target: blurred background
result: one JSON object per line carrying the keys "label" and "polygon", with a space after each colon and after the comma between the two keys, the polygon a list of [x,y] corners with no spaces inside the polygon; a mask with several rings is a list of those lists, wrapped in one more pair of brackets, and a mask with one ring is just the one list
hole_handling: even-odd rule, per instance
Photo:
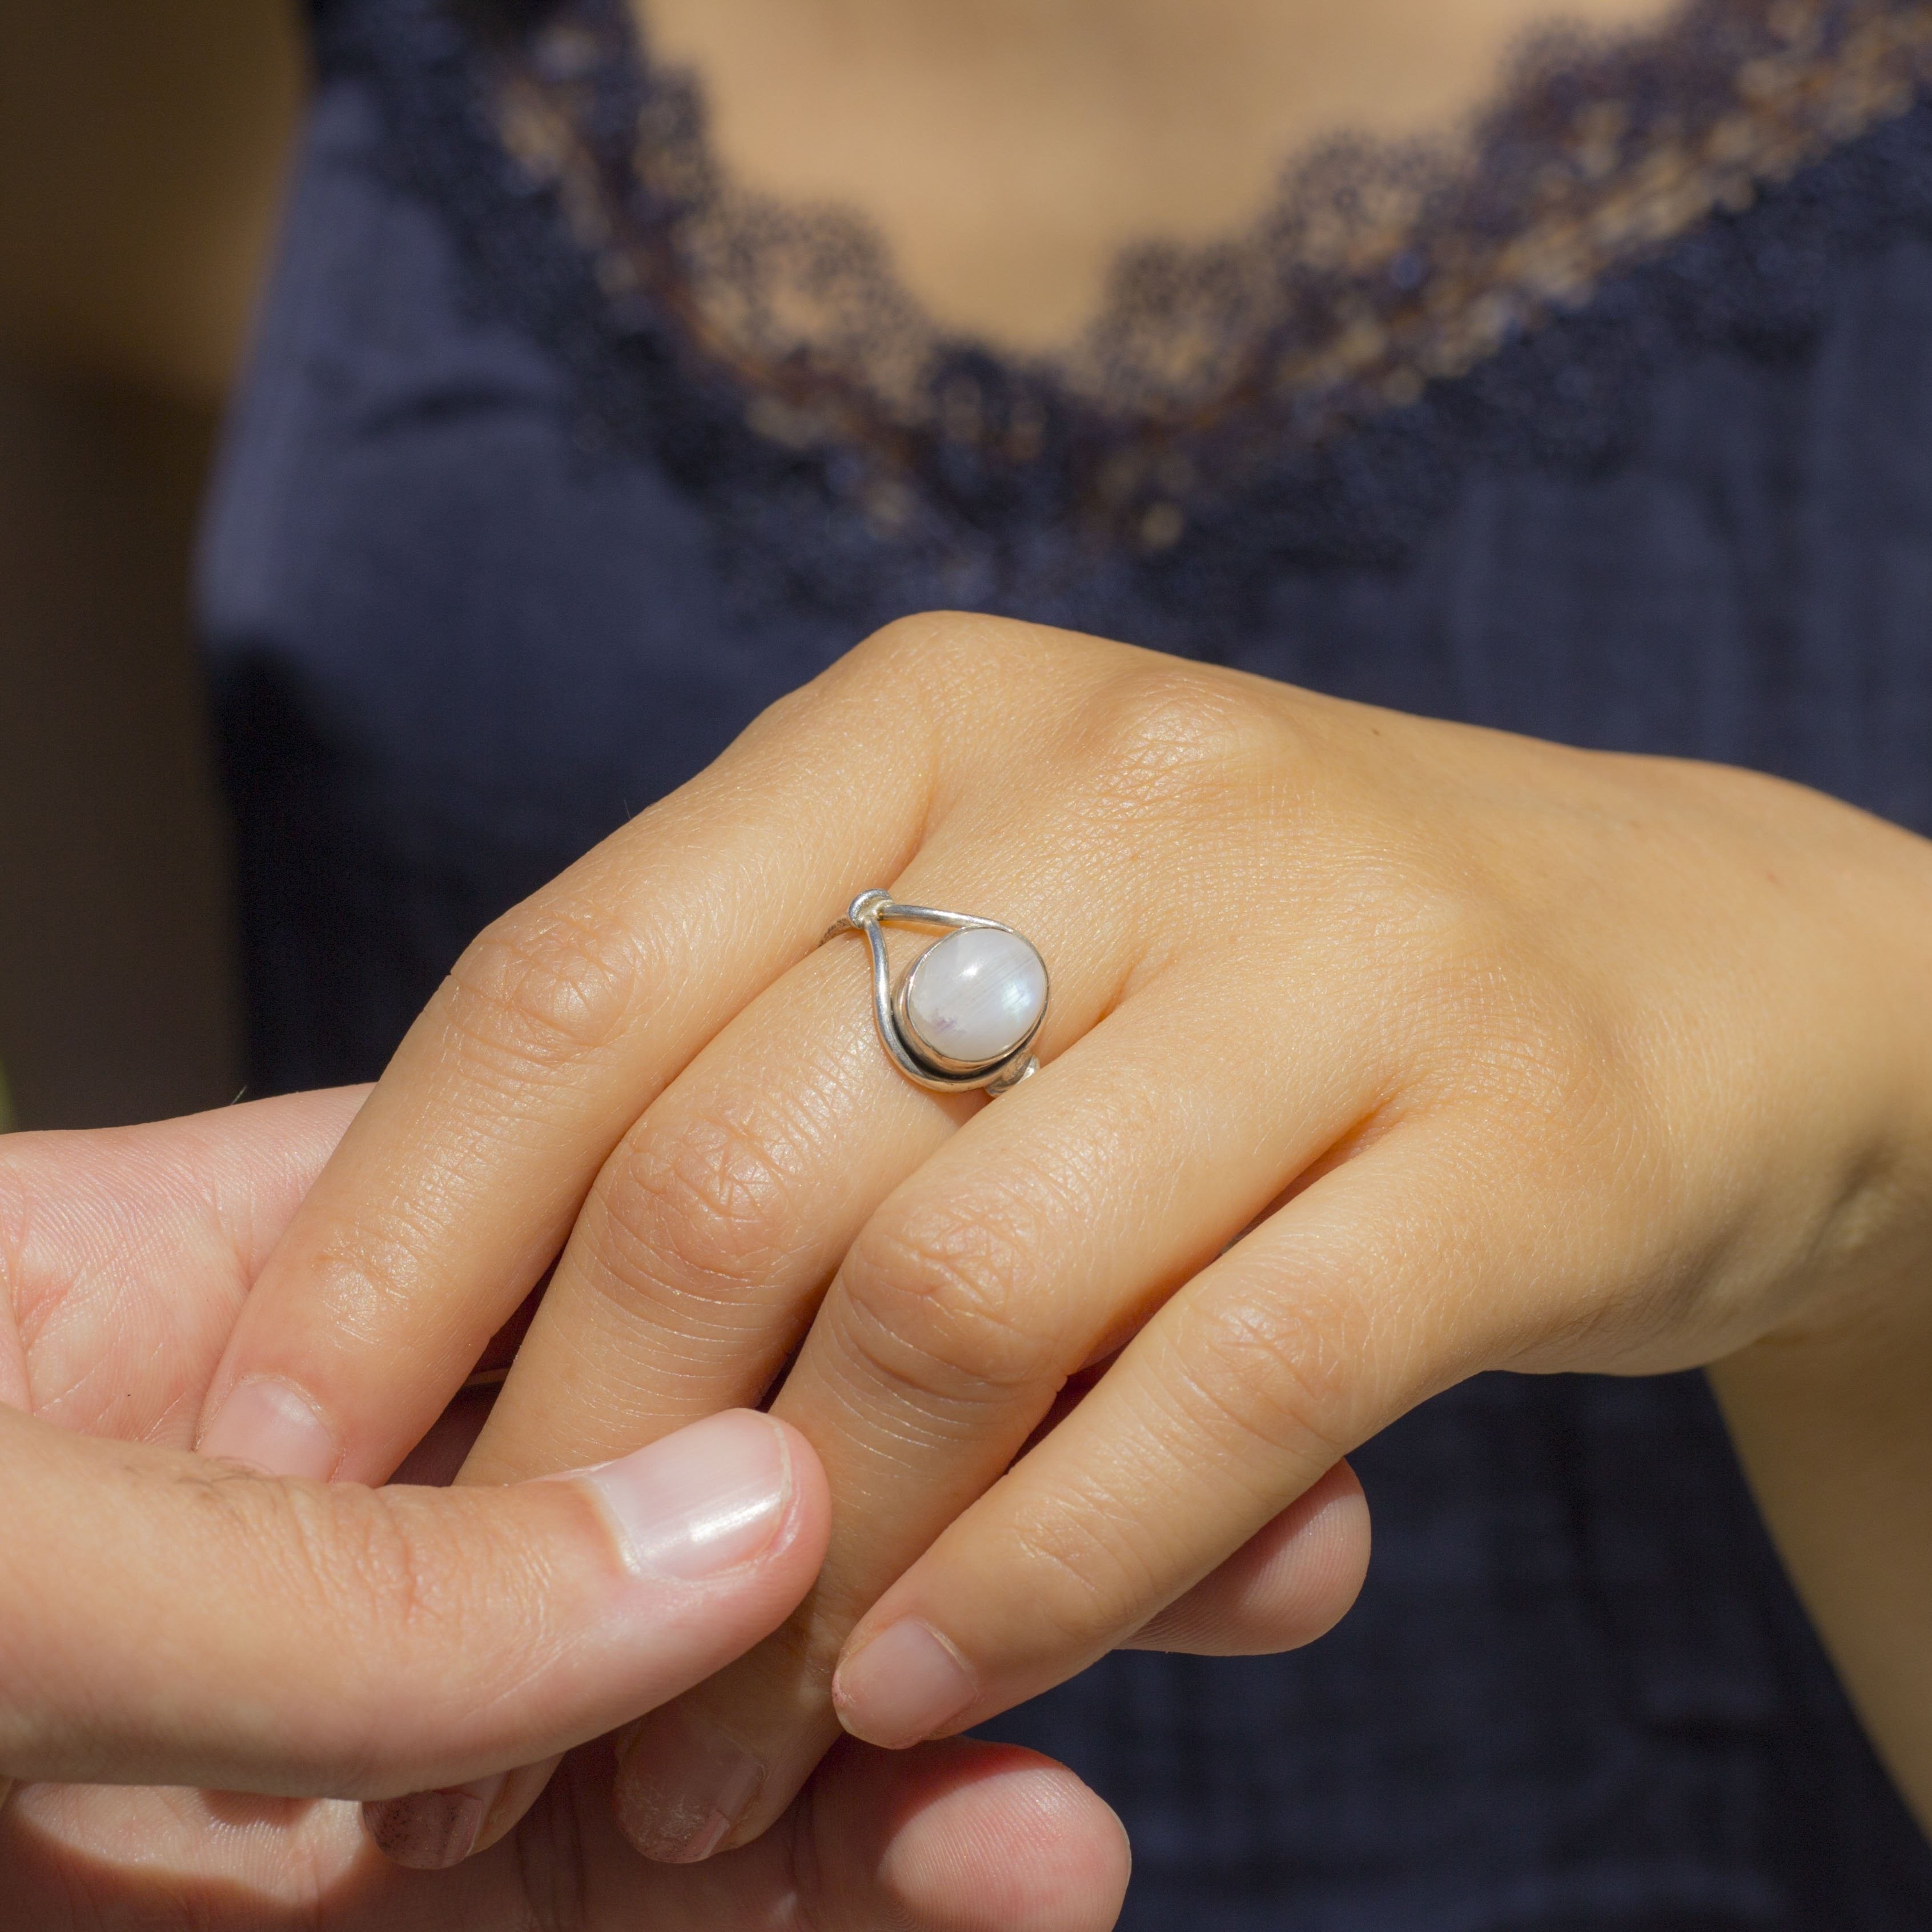
{"label": "blurred background", "polygon": [[13,1123],[26,1127],[105,1125],[226,1103],[238,1092],[238,998],[226,884],[225,832],[213,784],[189,600],[197,505],[271,247],[281,181],[304,82],[296,0],[0,0],[0,1058]]}

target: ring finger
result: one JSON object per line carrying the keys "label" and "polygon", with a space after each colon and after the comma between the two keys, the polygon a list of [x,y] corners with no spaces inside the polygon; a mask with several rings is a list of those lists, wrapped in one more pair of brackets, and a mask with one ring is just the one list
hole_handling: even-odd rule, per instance
{"label": "ring finger", "polygon": [[[510,1482],[618,1454],[723,1407],[759,1399],[794,1351],[847,1248],[883,1200],[986,1102],[978,1093],[934,1093],[902,1078],[880,1048],[866,995],[863,946],[848,935],[810,955],[724,1028],[630,1130],[600,1172],[488,1426],[464,1468],[464,1481]],[[1054,910],[1067,902],[1050,859],[1009,889],[1055,969],[1054,998],[1038,1042],[1048,1057],[1090,1027],[1114,995],[1130,962],[1119,927],[1070,928]]]}
{"label": "ring finger", "polygon": [[[878,1203],[986,1102],[977,1094],[939,1094],[913,1084],[892,1066],[877,1039],[856,938],[821,946],[724,1028],[633,1126],[600,1171],[486,1425],[457,1478],[462,1483],[507,1483],[614,1458],[716,1410],[755,1402],[770,1386],[806,1328],[832,1271]],[[1122,940],[1088,922],[1080,932],[1040,932],[1065,898],[1051,874],[1020,888],[1038,910],[1033,928],[1055,957],[1060,992],[1036,1043],[1046,1054],[1089,1024],[1112,994],[1124,970]],[[508,1831],[542,1787],[549,1766],[532,1766],[493,1806],[488,1838]]]}
{"label": "ring finger", "polygon": [[[619,1791],[628,1830],[656,1856],[688,1857],[754,1837],[782,1810],[838,1730],[827,1693],[831,1667],[846,1633],[878,1594],[1006,1467],[1074,1370],[1118,1344],[1292,1180],[1374,1107],[1373,1070],[1360,1043],[1375,1034],[1374,1016],[1332,1016],[1326,1039],[1352,1042],[1348,1052],[1292,1052],[1275,1030],[1238,1053],[1214,1029],[1225,1008],[1202,975],[1172,974],[1136,992],[1040,1075],[950,1140],[892,1194],[857,1235],[774,1408],[804,1431],[826,1462],[835,1497],[832,1548],[817,1588],[783,1630],[720,1676],[644,1721],[626,1753]],[[1162,1084],[1177,1066],[1190,1070],[1184,1084]]]}

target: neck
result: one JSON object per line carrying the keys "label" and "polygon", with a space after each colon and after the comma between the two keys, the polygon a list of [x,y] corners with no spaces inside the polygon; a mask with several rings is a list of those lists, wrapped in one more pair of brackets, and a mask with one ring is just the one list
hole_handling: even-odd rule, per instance
{"label": "neck", "polygon": [[[1513,41],[1549,16],[1546,0],[636,0],[658,57],[693,66],[705,77],[720,158],[736,180],[790,201],[842,203],[869,214],[894,250],[902,279],[940,321],[1011,347],[1036,351],[1068,340],[1092,313],[1120,248],[1138,239],[1202,242],[1238,229],[1262,213],[1285,163],[1322,139],[1348,133],[1386,140],[1451,132],[1490,94]],[[1664,0],[1562,0],[1563,18],[1598,28],[1635,26],[1659,16]]]}

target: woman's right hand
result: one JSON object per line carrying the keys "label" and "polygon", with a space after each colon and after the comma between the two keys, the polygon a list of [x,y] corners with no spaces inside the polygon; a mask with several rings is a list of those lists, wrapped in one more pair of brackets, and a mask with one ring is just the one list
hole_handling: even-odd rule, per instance
{"label": "woman's right hand", "polygon": [[[649,1922],[656,1932],[766,1926],[790,1910],[829,1931],[1111,1924],[1125,1876],[1118,1823],[1070,1774],[1024,1753],[958,1743],[896,1760],[854,1745],[830,1764],[787,1827],[743,1856],[682,1872],[646,1863],[617,1834],[602,1732],[704,1678],[775,1628],[810,1586],[825,1546],[827,1501],[816,1457],[785,1425],[742,1412],[718,1416],[602,1469],[500,1489],[370,1488],[268,1480],[186,1453],[196,1414],[254,1276],[353,1113],[355,1094],[300,1096],[154,1127],[0,1141],[0,1509],[9,1537],[0,1582],[0,1840],[11,1922],[54,1928],[172,1922],[487,1932],[539,1922],[574,1932]],[[568,1768],[518,1832],[452,1874],[412,1870],[380,1858],[345,1799],[415,1801],[378,1812],[394,1849],[431,1864],[485,1823],[472,1786],[532,1756],[561,1749]]]}

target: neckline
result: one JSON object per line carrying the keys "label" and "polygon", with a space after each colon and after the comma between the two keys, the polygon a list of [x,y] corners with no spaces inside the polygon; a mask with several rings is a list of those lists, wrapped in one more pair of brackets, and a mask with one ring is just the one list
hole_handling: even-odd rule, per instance
{"label": "neckline", "polygon": [[[1932,0],[1691,0],[1661,28],[1609,45],[1550,36],[1525,52],[1456,173],[1432,170],[1429,158],[1343,143],[1297,170],[1270,220],[1220,251],[1137,262],[1098,337],[1092,373],[1001,356],[931,330],[865,238],[840,218],[737,199],[705,142],[701,93],[642,58],[623,0],[365,0],[344,6],[332,59],[363,62],[382,80],[393,167],[435,199],[475,266],[477,297],[547,344],[572,374],[578,447],[643,449],[702,500],[735,565],[734,594],[832,612],[841,626],[918,604],[973,604],[1094,626],[1094,597],[1132,596],[1131,634],[1156,642],[1144,596],[1158,578],[1178,597],[1174,634],[1192,638],[1287,563],[1396,561],[1471,459],[1600,464],[1627,440],[1639,384],[1672,340],[1769,342],[1810,328],[1825,293],[1813,256],[1851,255],[1899,220],[1919,225],[1917,102],[1932,68]],[[1365,222],[1391,179],[1407,226]],[[1210,352],[1175,375],[1173,346],[1192,338]]]}
{"label": "neckline", "polygon": [[[1510,83],[1523,45],[1549,39],[1552,14],[1588,16],[1564,34],[1575,54],[1654,32],[1684,0],[1430,0],[1440,19],[1402,20],[1403,7],[1363,34],[1323,32],[1293,3],[1268,8],[1273,21],[1166,4],[1124,8],[1147,17],[1136,27],[1076,4],[1077,34],[1065,38],[1044,15],[1025,30],[1016,15],[988,40],[992,17],[971,7],[860,9],[802,8],[817,26],[802,38],[757,5],[686,10],[654,0],[628,0],[634,59],[646,80],[686,88],[698,104],[706,164],[723,195],[794,224],[808,210],[872,238],[882,274],[916,310],[929,334],[1017,364],[1075,364],[1118,301],[1118,284],[1142,257],[1224,254],[1280,212],[1286,188],[1337,148],[1413,159],[1412,176],[1442,177]],[[1079,258],[1079,287],[1055,284],[1053,320],[984,298],[988,278],[1004,292],[1051,238],[1054,224]],[[970,260],[920,272],[936,229],[951,230],[956,214]],[[902,174],[949,200],[964,180],[982,190],[972,208],[900,199]],[[987,92],[1001,80],[1032,104],[1013,121],[987,117]],[[1231,148],[1240,172],[1199,176],[1202,154]],[[1416,92],[1424,72],[1449,94],[1430,104]],[[989,252],[994,236],[1022,250],[1018,256]],[[847,121],[871,124],[867,135],[839,134]],[[1066,82],[1034,94],[1043,74]],[[831,176],[812,156],[832,150]],[[1384,134],[1366,130],[1394,115]]]}
{"label": "neckline", "polygon": [[[957,440],[984,434],[958,380],[934,388],[934,370],[948,365],[998,366],[1021,388],[1054,388],[1114,418],[1136,416],[1173,432],[1271,394],[1322,401],[1316,416],[1411,400],[1428,381],[1460,374],[1502,341],[1582,302],[1606,275],[1654,254],[1713,212],[1738,212],[1804,163],[1910,104],[1932,70],[1932,7],[1919,0],[1688,0],[1662,21],[1603,36],[1552,27],[1526,38],[1466,139],[1383,142],[1344,136],[1320,142],[1286,168],[1275,202],[1259,220],[1210,244],[1132,243],[1118,252],[1099,311],[1073,344],[1044,356],[1012,352],[937,323],[907,290],[878,232],[856,211],[791,204],[736,184],[710,146],[702,80],[653,62],[625,0],[563,0],[514,51],[498,36],[494,93],[502,138],[532,184],[554,192],[614,302],[648,290],[705,356],[755,392],[757,416],[778,440],[805,443],[869,417],[876,428],[928,419]],[[634,128],[608,128],[608,74],[631,79]],[[1024,422],[1006,430],[1022,450],[1034,439]]]}

